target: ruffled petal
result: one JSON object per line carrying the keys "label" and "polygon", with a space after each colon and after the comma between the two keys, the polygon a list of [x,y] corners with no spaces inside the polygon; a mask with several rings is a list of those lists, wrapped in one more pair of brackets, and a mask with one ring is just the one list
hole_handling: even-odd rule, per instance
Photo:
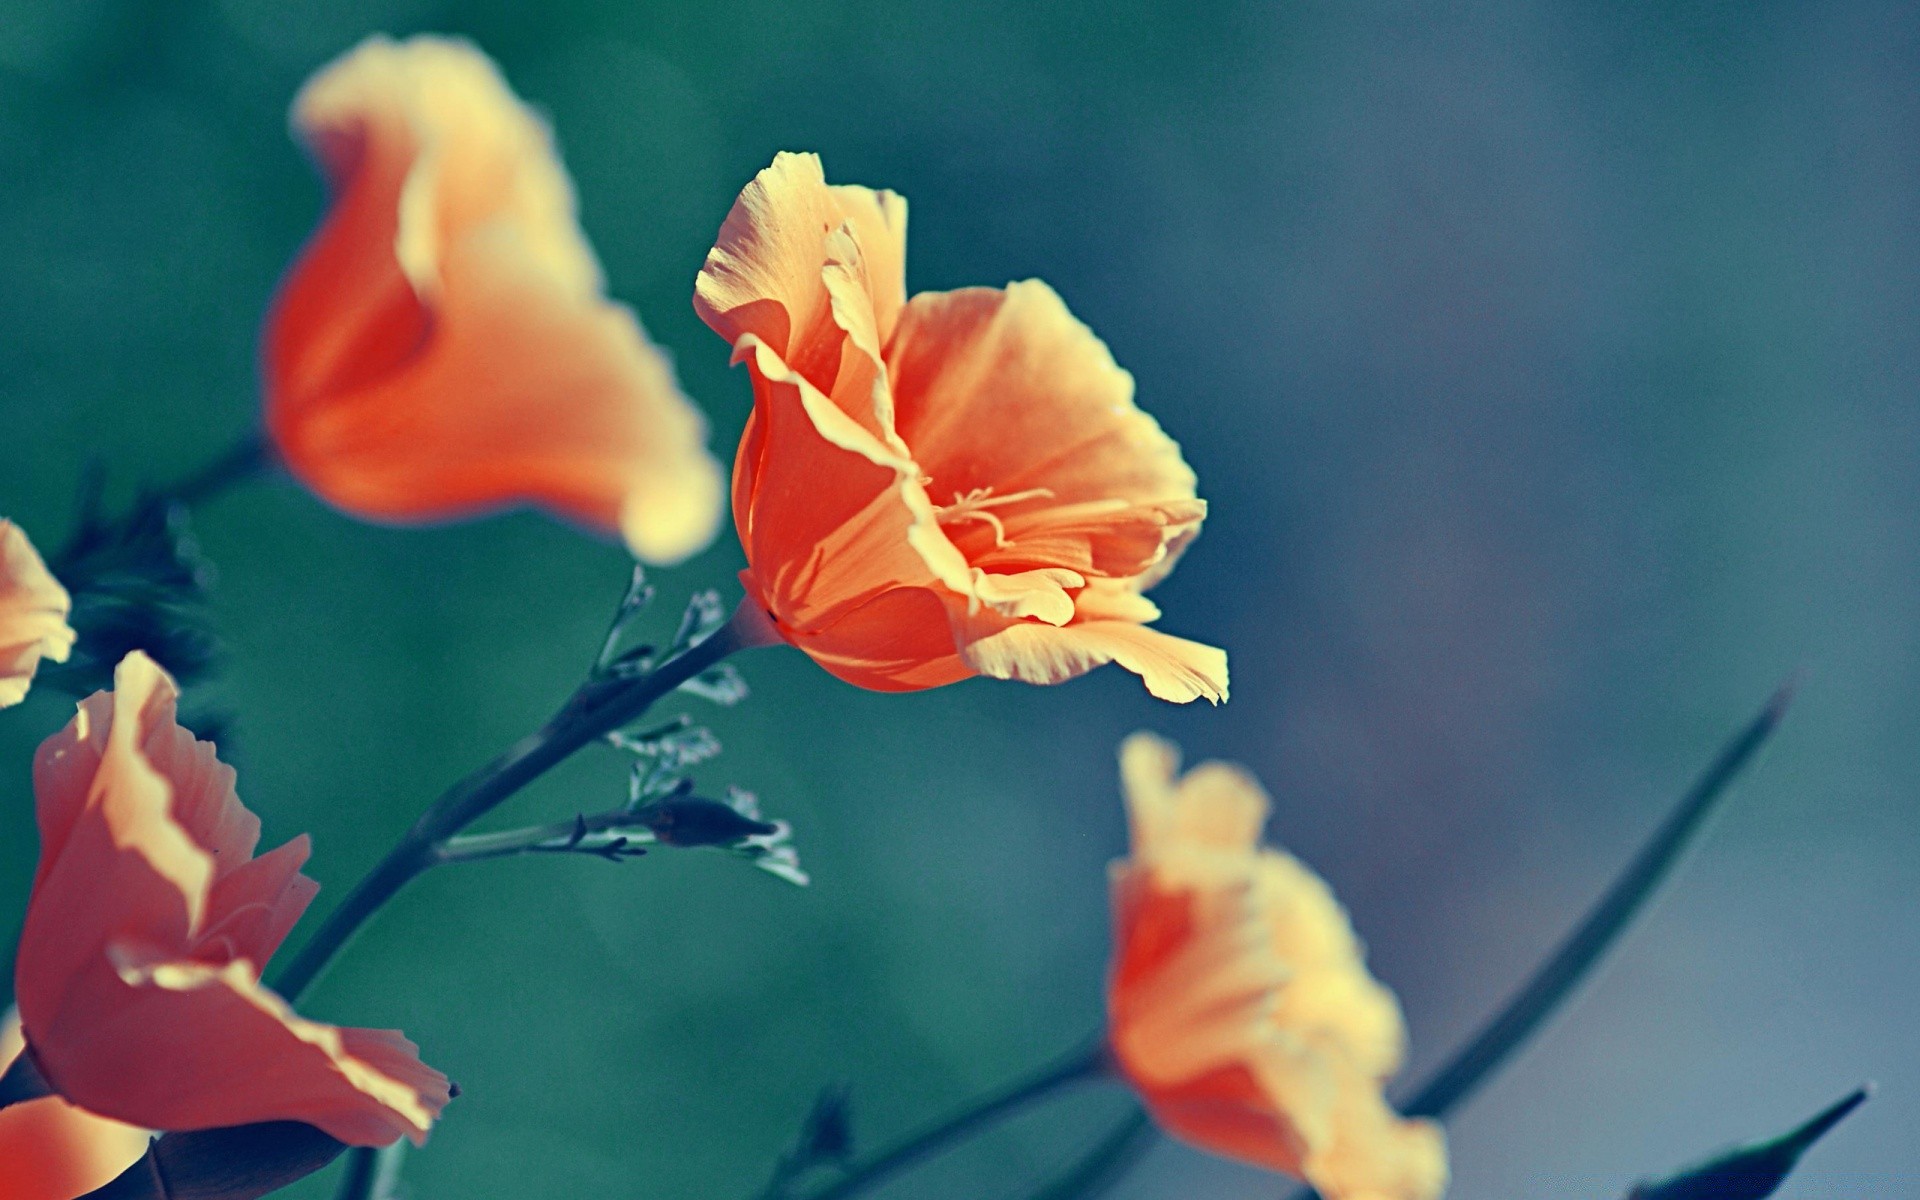
{"label": "ruffled petal", "polygon": [[1122,745],[1122,778],[1132,830],[1133,855],[1112,868],[1116,946],[1109,982],[1109,1040],[1115,1060],[1164,1130],[1203,1149],[1304,1178],[1330,1200],[1435,1200],[1447,1179],[1444,1145],[1436,1125],[1402,1119],[1383,1099],[1383,1080],[1400,1058],[1403,1032],[1397,1001],[1369,975],[1352,925],[1324,882],[1291,856],[1257,847],[1269,803],[1257,780],[1236,766],[1208,762],[1180,776],[1178,749],[1161,739],[1137,733]]}
{"label": "ruffled petal", "polygon": [[238,960],[221,966],[172,959],[146,948],[117,942],[89,970],[82,1001],[46,1034],[27,1023],[40,1065],[61,1093],[94,1111],[156,1128],[185,1131],[276,1120],[302,1120],[351,1145],[384,1146],[405,1135],[420,1143],[450,1097],[446,1078],[420,1063],[413,1045],[391,1032],[343,1030],[303,1019],[262,985],[250,964]]}
{"label": "ruffled petal", "polygon": [[173,719],[177,689],[151,661],[136,652],[118,665],[113,692],[87,698],[70,726],[43,744],[34,769],[43,845],[16,963],[16,993],[37,1066],[60,1095],[94,1112],[148,1128],[187,1130],[279,1120],[306,1121],[353,1145],[381,1145],[403,1134],[420,1139],[447,1099],[445,1079],[424,1066],[397,1035],[352,1034],[302,1020],[260,984],[254,963],[272,952],[312,897],[315,885],[298,872],[308,853],[304,837],[254,859],[260,824],[234,794],[232,772]]}
{"label": "ruffled petal", "polygon": [[745,525],[745,549],[760,594],[784,631],[815,632],[890,589],[929,587],[940,577],[927,560],[944,546],[943,572],[966,587],[969,576],[965,562],[942,537],[917,482],[917,468],[854,421],[752,335],[746,335],[735,354],[749,365],[755,387],[755,421],[765,445]]}
{"label": "ruffled petal", "polygon": [[45,1040],[57,1021],[69,1018],[83,979],[115,939],[132,938],[153,945],[188,947],[206,915],[207,897],[216,873],[216,861],[170,813],[174,789],[144,756],[145,713],[171,708],[172,683],[145,655],[135,652],[116,668],[114,691],[84,700],[72,722],[42,745],[35,759],[36,810],[42,838],[42,851],[16,956],[16,999],[31,1040],[43,1055],[52,1049]]}
{"label": "ruffled petal", "polygon": [[1184,776],[1179,776],[1180,755],[1176,745],[1143,731],[1129,736],[1120,747],[1121,778],[1129,819],[1134,861],[1151,864],[1163,870],[1195,856],[1225,856],[1238,879],[1246,879],[1246,856],[1254,852],[1269,810],[1269,801],[1258,781],[1241,767],[1219,762],[1202,763]]}
{"label": "ruffled petal", "polygon": [[1110,988],[1110,1042],[1128,1075],[1150,1090],[1244,1061],[1264,1034],[1272,993],[1286,980],[1283,966],[1262,950],[1257,915],[1244,888],[1196,888],[1174,885],[1147,867],[1116,867],[1112,882],[1117,953]]}
{"label": "ruffled petal", "polygon": [[[726,219],[696,283],[695,308],[702,320],[733,345],[749,334],[766,345],[823,394],[842,398],[838,382],[849,332],[842,323],[865,323],[876,347],[890,337],[904,301],[905,201],[893,193],[846,186],[828,187],[817,155],[781,153],[744,188]],[[829,237],[840,232],[857,251],[829,250]],[[832,290],[826,277],[830,258],[842,269]],[[852,314],[845,307],[856,294],[861,300]],[[844,310],[838,322],[833,311],[837,303]]]}
{"label": "ruffled petal", "polygon": [[1345,1059],[1373,1080],[1384,1080],[1400,1068],[1405,1046],[1404,1020],[1396,998],[1365,970],[1365,952],[1345,912],[1324,880],[1292,856],[1268,849],[1260,853],[1254,867],[1254,883],[1272,952],[1291,967],[1292,981],[1276,1000],[1277,1019],[1288,1028],[1337,1045]]}
{"label": "ruffled petal", "polygon": [[[143,1130],[89,1113],[58,1097],[46,1097],[0,1109],[0,1200],[71,1200],[111,1181],[145,1152],[150,1136]],[[10,1010],[0,1020],[0,1075],[4,1073],[24,1047],[17,1014]]]}
{"label": "ruffled petal", "polygon": [[[956,650],[947,617],[951,596],[923,587],[891,588],[835,616],[833,620],[806,630],[782,630],[787,639],[836,677],[861,687],[886,692],[910,691],[946,685],[976,674]],[[758,594],[754,584],[749,584],[750,594]]]}
{"label": "ruffled petal", "polygon": [[66,621],[72,606],[67,592],[53,576],[23,532],[10,521],[0,520],[0,708],[16,704],[25,698],[41,659],[66,662],[77,637]]}
{"label": "ruffled petal", "polygon": [[719,520],[720,471],[704,450],[705,423],[680,392],[664,355],[647,340],[629,311],[602,298],[600,271],[575,221],[572,191],[545,128],[512,94],[489,61],[465,43],[420,37],[402,44],[374,38],[314,78],[295,103],[294,122],[337,191],[329,216],[285,281],[267,329],[268,426],[288,466],[323,498],[359,516],[404,522],[446,519],[520,503],[535,504],[598,530],[620,533],[648,561],[673,562],[705,546]]}
{"label": "ruffled petal", "polygon": [[1174,441],[1134,403],[1132,378],[1050,287],[1035,279],[998,288],[918,294],[908,303],[887,352],[899,433],[933,481],[929,486],[937,500],[986,488],[1001,496],[1045,488],[1056,506],[1120,499],[1136,505],[1194,499],[1196,480]]}
{"label": "ruffled petal", "polygon": [[1228,698],[1229,677],[1225,651],[1125,621],[1093,620],[1058,627],[1032,622],[1018,622],[979,637],[970,636],[962,652],[967,662],[982,675],[1039,684],[1057,684],[1112,661],[1141,677],[1151,695],[1177,704],[1204,698],[1217,705]]}

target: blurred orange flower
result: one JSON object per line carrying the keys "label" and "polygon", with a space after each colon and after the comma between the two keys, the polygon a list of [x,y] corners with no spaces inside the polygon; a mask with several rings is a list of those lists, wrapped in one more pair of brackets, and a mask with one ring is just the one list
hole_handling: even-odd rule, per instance
{"label": "blurred orange flower", "polygon": [[136,652],[119,663],[113,691],[86,698],[72,723],[41,746],[33,767],[41,850],[18,952],[14,984],[25,1033],[35,1063],[57,1093],[93,1112],[149,1129],[192,1130],[275,1120],[304,1121],[351,1145],[384,1145],[404,1135],[421,1140],[450,1097],[446,1078],[419,1062],[416,1047],[395,1031],[338,1028],[304,1020],[260,983],[258,973],[311,900],[318,886],[299,872],[309,852],[304,836],[254,858],[261,825],[234,792],[234,771],[175,721],[176,687],[151,660]]}
{"label": "blurred orange flower", "polygon": [[0,519],[0,708],[16,704],[25,698],[41,658],[65,662],[77,638],[66,622],[71,606],[68,593],[51,574],[23,532],[10,521]]}
{"label": "blurred orange flower", "polygon": [[1429,1200],[1444,1191],[1447,1171],[1443,1135],[1431,1122],[1403,1120],[1383,1101],[1382,1082],[1400,1066],[1405,1032],[1397,1002],[1365,969],[1362,947],[1327,885],[1296,859],[1258,844],[1269,803],[1257,781],[1236,766],[1209,762],[1178,778],[1178,749],[1150,735],[1136,734],[1122,746],[1122,774],[1132,830],[1132,856],[1111,871],[1117,949],[1109,984],[1109,1039],[1114,1060],[1163,1128],[1177,1137],[1222,1155],[1303,1177],[1330,1200]]}
{"label": "blurred orange flower", "polygon": [[1165,576],[1206,515],[1179,447],[1133,401],[1133,380],[1044,282],[905,295],[905,202],[894,193],[826,184],[818,157],[782,153],[742,191],[698,277],[695,308],[749,367],[756,400],[733,469],[733,513],[749,565],[742,582],[785,637],[842,679],[877,690],[926,689],[976,674],[1054,684],[1113,660],[1142,677],[1153,695],[1177,702],[1226,699],[1229,675],[1223,651],[1149,629],[1159,610],[1141,593]]}
{"label": "blurred orange flower", "polygon": [[720,518],[720,470],[705,449],[705,422],[678,389],[668,360],[646,337],[630,311],[605,299],[600,268],[575,219],[574,195],[545,125],[518,101],[487,57],[463,42],[421,36],[402,43],[374,37],[315,75],[294,102],[292,126],[310,148],[335,193],[326,218],[284,281],[266,327],[264,363],[267,429],[289,469],[325,500],[360,517],[401,522],[433,521],[526,502],[599,530],[620,533],[637,556],[652,562],[676,562],[709,544]]}
{"label": "blurred orange flower", "polygon": [[[110,1182],[144,1153],[150,1137],[145,1131],[88,1113],[57,1097],[45,1097],[0,1109],[0,1200],[69,1200]],[[4,1074],[24,1048],[16,1012],[10,1010],[0,1017],[0,1076]]]}

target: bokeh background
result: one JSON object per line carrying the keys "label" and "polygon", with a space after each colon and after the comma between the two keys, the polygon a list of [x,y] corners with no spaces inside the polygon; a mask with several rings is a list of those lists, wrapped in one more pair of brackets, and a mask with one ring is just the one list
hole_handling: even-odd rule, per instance
{"label": "bokeh background", "polygon": [[[702,784],[741,783],[793,822],[815,885],[801,892],[719,854],[499,862],[443,871],[408,890],[315,991],[315,1016],[405,1029],[468,1090],[407,1172],[418,1196],[744,1197],[761,1182],[821,1083],[851,1083],[859,1138],[870,1146],[1074,1044],[1098,1023],[1106,936],[1104,864],[1123,847],[1113,747],[1142,726],[1256,767],[1277,797],[1273,832],[1332,879],[1410,1015],[1415,1076],[1458,1043],[1577,916],[1716,746],[1794,669],[1806,682],[1787,726],[1657,909],[1562,1018],[1452,1124],[1457,1197],[1609,1195],[1730,1141],[1780,1129],[1870,1077],[1880,1096],[1811,1156],[1783,1196],[1904,1194],[1920,1170],[1920,1047],[1912,1028],[1920,975],[1920,341],[1920,12],[1903,4],[940,3],[788,0],[528,3],[10,0],[0,7],[0,505],[46,547],[65,535],[79,471],[97,455],[118,489],[183,475],[251,427],[259,314],[323,202],[283,114],[304,75],[370,32],[452,31],[476,39],[555,124],[613,288],[671,351],[728,458],[748,387],[689,309],[691,280],[735,191],[780,148],[820,150],[834,179],[895,187],[912,201],[909,280],[917,290],[1043,276],[1106,338],[1198,470],[1215,516],[1159,599],[1169,628],[1231,649],[1235,699],[1219,711],[1159,705],[1117,667],[1055,690],[979,681],[904,698],[856,692],[786,650],[743,659],[755,696],[731,712],[686,702],[729,746]],[[278,480],[229,493],[196,514],[232,655],[210,697],[237,715],[227,752],[272,841],[310,830],[327,906],[441,787],[538,722],[577,680],[624,580],[622,552],[527,513],[423,531],[363,526]],[[1040,1111],[899,1185],[890,1196],[1019,1197],[1119,1111],[1120,1094],[1099,1087]],[[0,719],[0,939],[17,929],[34,857],[27,762],[71,702],[47,689]],[[1275,1181],[1162,1142],[1117,1196],[1272,1197]],[[528,792],[499,820],[548,819],[611,802],[622,764],[590,752]],[[730,539],[661,583],[660,625],[696,587],[729,588],[740,557]]]}

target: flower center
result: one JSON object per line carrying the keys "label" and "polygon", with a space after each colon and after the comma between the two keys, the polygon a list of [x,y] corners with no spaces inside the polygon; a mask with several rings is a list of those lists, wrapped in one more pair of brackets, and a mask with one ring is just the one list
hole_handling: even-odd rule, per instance
{"label": "flower center", "polygon": [[951,503],[936,510],[937,519],[942,525],[955,524],[967,521],[977,521],[988,525],[993,531],[996,550],[1009,545],[1003,520],[990,509],[1036,499],[1051,499],[1055,495],[1051,489],[1040,487],[996,497],[991,486],[972,489],[963,495],[956,492]]}

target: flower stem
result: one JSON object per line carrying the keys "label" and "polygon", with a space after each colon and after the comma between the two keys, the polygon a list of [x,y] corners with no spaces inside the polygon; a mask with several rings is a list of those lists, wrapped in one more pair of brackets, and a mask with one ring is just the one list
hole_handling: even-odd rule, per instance
{"label": "flower stem", "polygon": [[1645,908],[1735,779],[1776,728],[1793,696],[1794,682],[1781,686],[1749,724],[1728,742],[1638,854],[1577,927],[1492,1020],[1403,1106],[1407,1116],[1441,1118],[1467,1097],[1559,1007]]}
{"label": "flower stem", "polygon": [[[843,1200],[877,1186],[889,1178],[1028,1105],[1102,1073],[1107,1065],[1105,1040],[1097,1040],[983,1098],[953,1116],[903,1138],[878,1153],[851,1165],[841,1179],[807,1196],[805,1200]],[[776,1200],[785,1193],[778,1185],[762,1194],[762,1200]]]}
{"label": "flower stem", "polygon": [[647,674],[612,687],[576,693],[545,725],[448,789],[349,894],[273,980],[274,989],[291,1002],[313,984],[330,961],[373,914],[416,876],[441,861],[440,845],[579,749],[641,716],[657,701],[738,650],[771,643],[765,617],[749,603],[742,603],[728,623],[707,638]]}
{"label": "flower stem", "polygon": [[[1401,1108],[1410,1117],[1443,1118],[1469,1096],[1560,1007],[1648,904],[1733,782],[1775,730],[1792,699],[1797,681],[1791,680],[1777,690],[1760,712],[1724,746],[1650,839],[1582,921],[1496,1015]],[[1309,1188],[1294,1192],[1290,1200],[1313,1200],[1318,1194]]]}
{"label": "flower stem", "polygon": [[1156,1139],[1156,1130],[1145,1110],[1135,1104],[1130,1113],[1119,1122],[1081,1158],[1031,1196],[1029,1200],[1089,1200],[1102,1194],[1126,1174]]}
{"label": "flower stem", "polygon": [[443,839],[435,849],[437,861],[443,864],[470,862],[529,853],[581,853],[607,856],[607,850],[586,841],[591,835],[618,828],[634,829],[648,842],[654,840],[652,832],[638,826],[633,814],[625,812],[609,812],[494,833],[459,836]]}
{"label": "flower stem", "polygon": [[183,505],[191,506],[211,498],[237,484],[258,476],[274,464],[275,456],[262,434],[256,430],[246,434],[227,450],[172,486],[161,489],[159,493]]}

